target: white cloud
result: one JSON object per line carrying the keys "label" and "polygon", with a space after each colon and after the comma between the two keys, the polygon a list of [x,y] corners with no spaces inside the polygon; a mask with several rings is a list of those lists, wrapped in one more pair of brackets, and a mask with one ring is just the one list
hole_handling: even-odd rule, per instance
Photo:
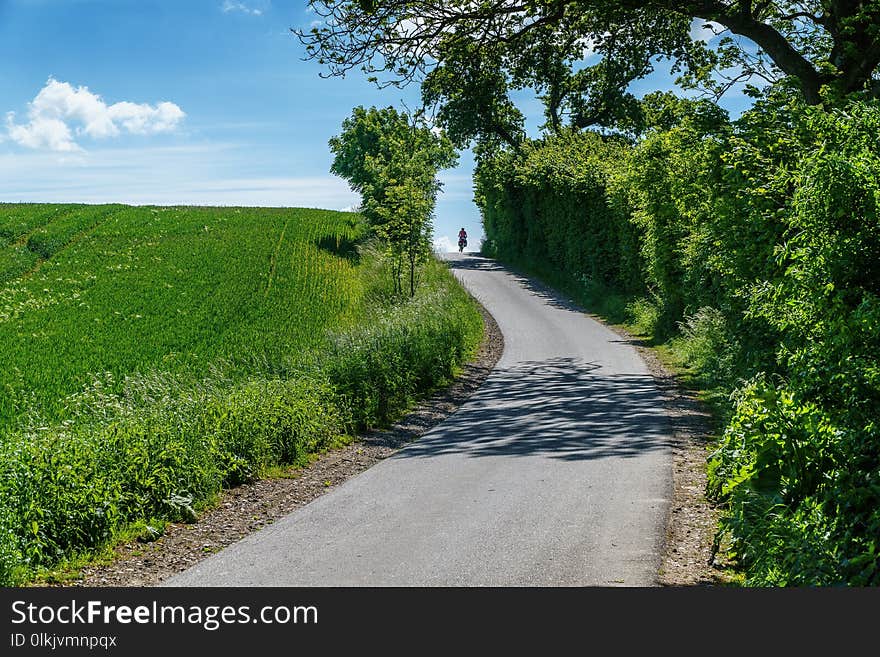
{"label": "white cloud", "polygon": [[50,77],[46,84],[29,104],[27,113],[28,123],[16,124],[14,112],[7,112],[7,131],[10,138],[20,145],[29,148],[66,152],[82,150],[74,140],[74,135],[84,135],[94,138],[105,138],[116,137],[123,131],[134,134],[152,134],[174,131],[186,115],[178,105],[167,101],[152,105],[124,101],[109,105],[99,96],[83,86],[75,88],[67,82],[60,82]]}
{"label": "white cloud", "polygon": [[699,41],[708,42],[717,36],[726,29],[723,25],[712,21],[707,21],[703,19],[695,18],[692,22],[690,28],[690,35],[693,41]]}
{"label": "white cloud", "polygon": [[7,129],[10,138],[17,143],[30,149],[46,149],[59,152],[72,152],[82,150],[73,140],[71,132],[67,125],[59,119],[45,118],[37,118],[24,125],[17,125],[14,121],[14,113],[10,112],[7,115]]}
{"label": "white cloud", "polygon": [[118,130],[107,114],[107,106],[100,97],[92,93],[85,87],[74,88],[68,83],[49,78],[46,84],[29,105],[28,115],[32,122],[48,119],[63,121],[75,121],[82,124],[81,131],[93,137],[108,137],[118,135]]}
{"label": "white cloud", "polygon": [[448,236],[444,236],[436,237],[433,241],[433,246],[435,251],[440,253],[457,251],[457,245],[453,243],[452,239]]}
{"label": "white cloud", "polygon": [[262,15],[263,11],[258,8],[252,8],[241,2],[234,2],[230,0],[225,0],[221,8],[224,13],[228,13],[234,11],[238,11],[247,14],[258,16]]}
{"label": "white cloud", "polygon": [[123,101],[108,107],[108,114],[114,123],[119,123],[128,131],[135,134],[150,134],[173,131],[181,120],[185,117],[185,113],[175,104],[167,101],[161,102],[154,107],[144,104],[139,104]]}

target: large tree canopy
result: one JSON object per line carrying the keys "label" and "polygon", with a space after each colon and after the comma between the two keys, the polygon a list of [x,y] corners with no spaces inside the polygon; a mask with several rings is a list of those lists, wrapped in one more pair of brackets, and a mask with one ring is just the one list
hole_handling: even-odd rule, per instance
{"label": "large tree canopy", "polygon": [[[629,83],[650,73],[658,58],[671,58],[683,84],[706,89],[718,97],[731,83],[759,76],[769,82],[790,77],[810,105],[856,93],[880,96],[880,0],[811,0],[804,2],[621,0],[614,2],[577,0],[312,0],[308,3],[323,22],[309,31],[294,31],[306,46],[310,57],[326,65],[325,75],[340,76],[359,68],[380,85],[401,85],[418,79],[426,101],[440,106],[442,122],[455,142],[463,143],[481,133],[514,145],[521,130],[522,118],[508,98],[511,90],[535,88],[544,100],[548,128],[557,129],[565,123],[578,127],[626,122],[632,113],[635,99],[626,92]],[[713,25],[726,36],[711,47],[689,35],[695,17]]]}

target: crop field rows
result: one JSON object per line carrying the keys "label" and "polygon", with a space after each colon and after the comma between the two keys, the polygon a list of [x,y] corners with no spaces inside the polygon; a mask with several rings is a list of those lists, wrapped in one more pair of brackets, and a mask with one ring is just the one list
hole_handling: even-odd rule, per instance
{"label": "crop field rows", "polygon": [[51,575],[61,565],[150,525],[150,537],[169,520],[191,519],[220,489],[256,478],[274,467],[302,463],[314,453],[345,441],[358,429],[388,422],[417,396],[445,382],[478,345],[483,323],[473,302],[441,263],[429,262],[420,294],[411,300],[392,297],[392,279],[382,253],[366,243],[358,214],[293,208],[241,208],[0,204],[0,444],[0,586]]}
{"label": "crop field rows", "polygon": [[[65,206],[58,208],[40,206],[3,208],[0,220],[2,234],[12,240],[0,252],[7,262],[24,262],[14,276],[10,267],[0,293],[0,341],[4,346],[4,365],[0,375],[0,385],[6,392],[0,404],[0,427],[10,427],[25,407],[61,420],[64,398],[82,388],[95,373],[109,372],[117,381],[134,372],[157,367],[166,369],[218,360],[237,362],[260,350],[293,350],[305,344],[329,322],[345,322],[345,313],[357,305],[358,285],[348,262],[317,246],[320,239],[341,234],[350,240],[352,229],[344,217],[328,212],[297,222],[290,211],[141,208],[118,206]],[[24,249],[32,256],[27,260],[16,255]],[[278,239],[287,226],[286,240]]]}
{"label": "crop field rows", "polygon": [[[72,239],[76,233],[75,218],[72,222],[68,217],[80,206],[72,205],[60,205],[2,204],[0,211],[0,285],[24,274],[36,267],[41,260],[51,256],[51,251],[56,251],[64,245],[60,241],[65,238]],[[52,229],[56,221],[63,226],[62,230]]]}

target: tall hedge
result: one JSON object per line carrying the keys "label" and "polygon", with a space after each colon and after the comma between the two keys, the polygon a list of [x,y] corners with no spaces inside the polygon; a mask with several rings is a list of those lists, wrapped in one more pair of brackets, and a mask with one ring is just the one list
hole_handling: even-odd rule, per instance
{"label": "tall hedge", "polygon": [[628,215],[626,204],[616,197],[611,185],[611,177],[626,159],[630,146],[619,140],[606,140],[594,133],[569,133],[526,145],[521,159],[506,151],[495,158],[481,160],[475,178],[476,200],[482,211],[489,249],[503,258],[546,263],[572,275],[608,285],[613,284],[629,291],[642,290],[641,258],[636,230]]}
{"label": "tall hedge", "polygon": [[783,89],[773,90],[734,122],[710,120],[700,111],[683,112],[673,124],[652,130],[630,147],[595,135],[570,135],[529,143],[519,158],[507,153],[480,161],[476,178],[477,200],[483,212],[488,245],[503,259],[540,261],[573,278],[586,274],[656,309],[655,338],[675,340],[704,381],[732,399],[723,413],[725,428],[709,464],[709,493],[726,510],[719,533],[726,535],[750,585],[880,584],[880,310],[880,102],[856,100],[835,111],[799,105]]}

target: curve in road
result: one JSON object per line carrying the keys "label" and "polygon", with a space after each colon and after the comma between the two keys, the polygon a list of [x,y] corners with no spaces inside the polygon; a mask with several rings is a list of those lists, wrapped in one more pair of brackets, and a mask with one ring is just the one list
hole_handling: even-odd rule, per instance
{"label": "curve in road", "polygon": [[506,340],[501,360],[479,390],[451,416],[415,442],[292,514],[162,583],[167,586],[651,586],[657,583],[672,489],[670,427],[652,376],[634,348],[606,327],[492,261],[468,254],[447,254],[450,266],[460,281],[495,318]]}

